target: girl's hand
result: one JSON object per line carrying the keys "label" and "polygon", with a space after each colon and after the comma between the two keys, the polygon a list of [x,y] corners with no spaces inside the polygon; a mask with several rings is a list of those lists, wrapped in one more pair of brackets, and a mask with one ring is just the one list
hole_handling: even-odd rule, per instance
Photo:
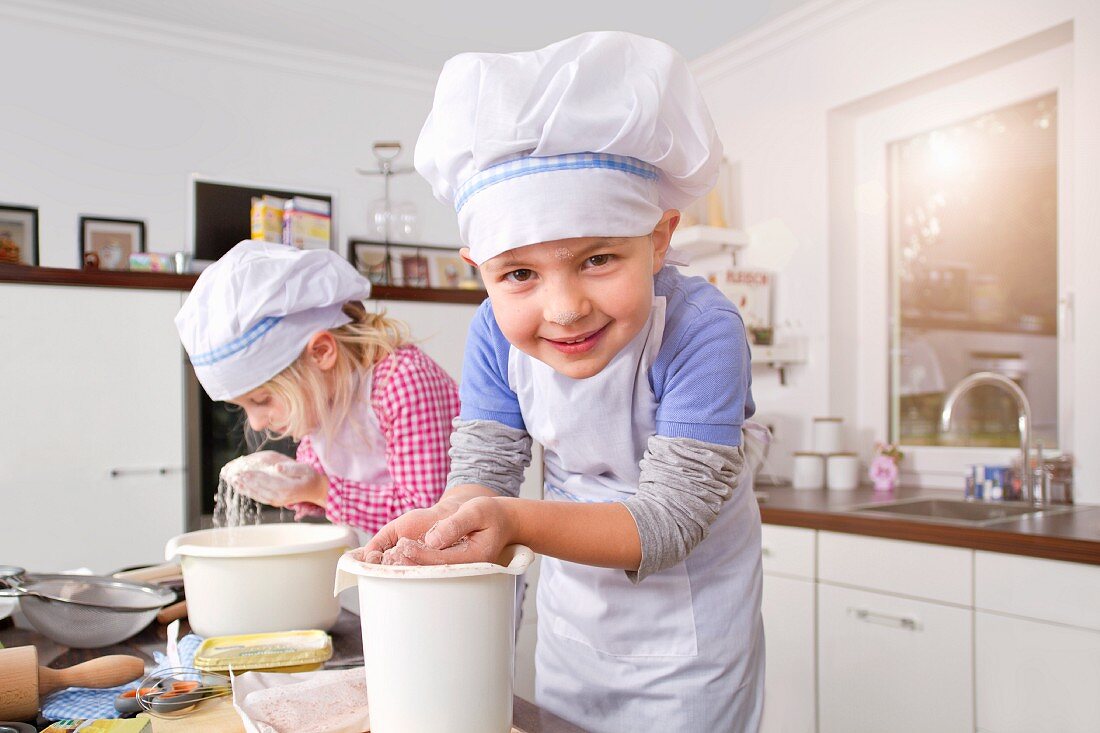
{"label": "girl's hand", "polygon": [[255,500],[271,506],[282,507],[291,504],[307,502],[324,507],[327,503],[328,482],[326,477],[307,465],[272,451],[266,451],[282,457],[265,456],[266,460],[263,466],[252,470],[246,470],[236,474],[232,483],[238,491]]}
{"label": "girl's hand", "polygon": [[394,564],[436,565],[481,562],[495,562],[505,547],[512,542],[513,528],[506,508],[508,499],[493,497],[477,497],[464,502],[456,511],[438,521],[426,533],[422,542],[407,542],[395,549],[402,557],[393,559]]}

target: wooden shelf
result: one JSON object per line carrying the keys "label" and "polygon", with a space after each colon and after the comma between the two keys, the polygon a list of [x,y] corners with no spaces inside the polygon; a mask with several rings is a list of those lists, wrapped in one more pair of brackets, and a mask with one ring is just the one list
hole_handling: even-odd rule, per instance
{"label": "wooden shelf", "polygon": [[198,277],[194,274],[185,274],[97,270],[83,270],[66,268],[34,267],[5,264],[0,264],[0,282],[27,284],[39,284],[167,290],[190,290]]}
{"label": "wooden shelf", "polygon": [[[194,285],[199,275],[191,274],[94,270],[85,270],[0,264],[0,282],[30,284],[189,291]],[[375,285],[372,289],[372,299],[382,300],[469,304],[480,304],[487,296],[484,290],[437,289]]]}
{"label": "wooden shelf", "polygon": [[371,298],[377,300],[414,301],[444,303],[469,304],[479,305],[488,297],[486,291],[478,289],[447,289],[373,285],[372,289]]}

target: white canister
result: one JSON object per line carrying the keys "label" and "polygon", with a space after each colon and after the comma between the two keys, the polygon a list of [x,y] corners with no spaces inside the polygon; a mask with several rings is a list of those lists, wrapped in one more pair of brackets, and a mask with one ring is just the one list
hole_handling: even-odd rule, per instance
{"label": "white canister", "polygon": [[853,453],[837,453],[826,456],[826,478],[827,488],[831,490],[852,490],[857,488],[859,483],[859,464],[857,455]]}
{"label": "white canister", "polygon": [[794,466],[792,484],[794,489],[820,489],[824,487],[824,456],[816,452],[794,452]]}
{"label": "white canister", "polygon": [[822,454],[834,454],[843,452],[842,435],[842,419],[834,417],[818,417],[813,419],[812,440],[813,451]]}
{"label": "white canister", "polygon": [[516,582],[535,557],[528,547],[512,545],[497,562],[436,566],[396,566],[361,563],[350,552],[339,560],[335,592],[358,585],[371,733],[509,733],[512,729]]}
{"label": "white canister", "polygon": [[318,524],[279,523],[203,530],[177,536],[166,543],[165,560],[180,558],[187,602],[189,623],[195,633],[204,637],[309,629],[327,630],[335,623],[341,607],[331,592],[338,560],[345,551],[358,545],[356,534],[346,527]]}

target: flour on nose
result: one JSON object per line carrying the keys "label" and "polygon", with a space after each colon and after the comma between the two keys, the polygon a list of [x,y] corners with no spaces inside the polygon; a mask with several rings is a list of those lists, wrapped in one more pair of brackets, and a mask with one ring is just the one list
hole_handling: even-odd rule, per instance
{"label": "flour on nose", "polygon": [[582,317],[581,314],[574,311],[560,313],[555,315],[551,320],[556,323],[563,326],[571,325]]}

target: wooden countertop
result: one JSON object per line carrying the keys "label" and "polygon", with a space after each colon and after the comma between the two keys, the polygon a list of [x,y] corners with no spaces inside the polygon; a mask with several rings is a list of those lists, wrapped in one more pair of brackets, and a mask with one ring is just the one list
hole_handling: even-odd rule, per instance
{"label": "wooden countertop", "polygon": [[[153,651],[164,651],[166,643],[166,626],[154,622],[134,637],[120,644],[100,649],[72,649],[51,641],[34,631],[15,627],[10,619],[0,620],[0,643],[8,648],[33,644],[39,651],[39,664],[53,668],[61,668],[109,654],[129,654],[145,659],[147,670],[153,667]],[[362,664],[362,643],[359,617],[343,610],[335,626],[329,632],[333,640],[334,655],[325,666],[334,668]],[[513,722],[519,733],[585,733],[581,729],[521,698],[514,697]],[[228,721],[230,726],[218,730],[244,730],[234,712],[219,711],[218,719]],[[187,621],[181,621],[180,637],[188,632]],[[37,725],[40,729],[46,727],[48,721],[40,720]],[[174,730],[191,730],[183,727],[170,727]],[[179,723],[185,723],[188,718],[181,718]]]}
{"label": "wooden countertop", "polygon": [[791,526],[953,546],[1058,560],[1100,565],[1100,506],[1078,505],[1073,511],[1060,514],[1009,520],[979,527],[965,526],[853,513],[853,507],[913,498],[960,498],[960,492],[902,487],[891,492],[876,492],[866,486],[853,491],[803,490],[763,485],[757,488],[762,521],[767,524]]}

